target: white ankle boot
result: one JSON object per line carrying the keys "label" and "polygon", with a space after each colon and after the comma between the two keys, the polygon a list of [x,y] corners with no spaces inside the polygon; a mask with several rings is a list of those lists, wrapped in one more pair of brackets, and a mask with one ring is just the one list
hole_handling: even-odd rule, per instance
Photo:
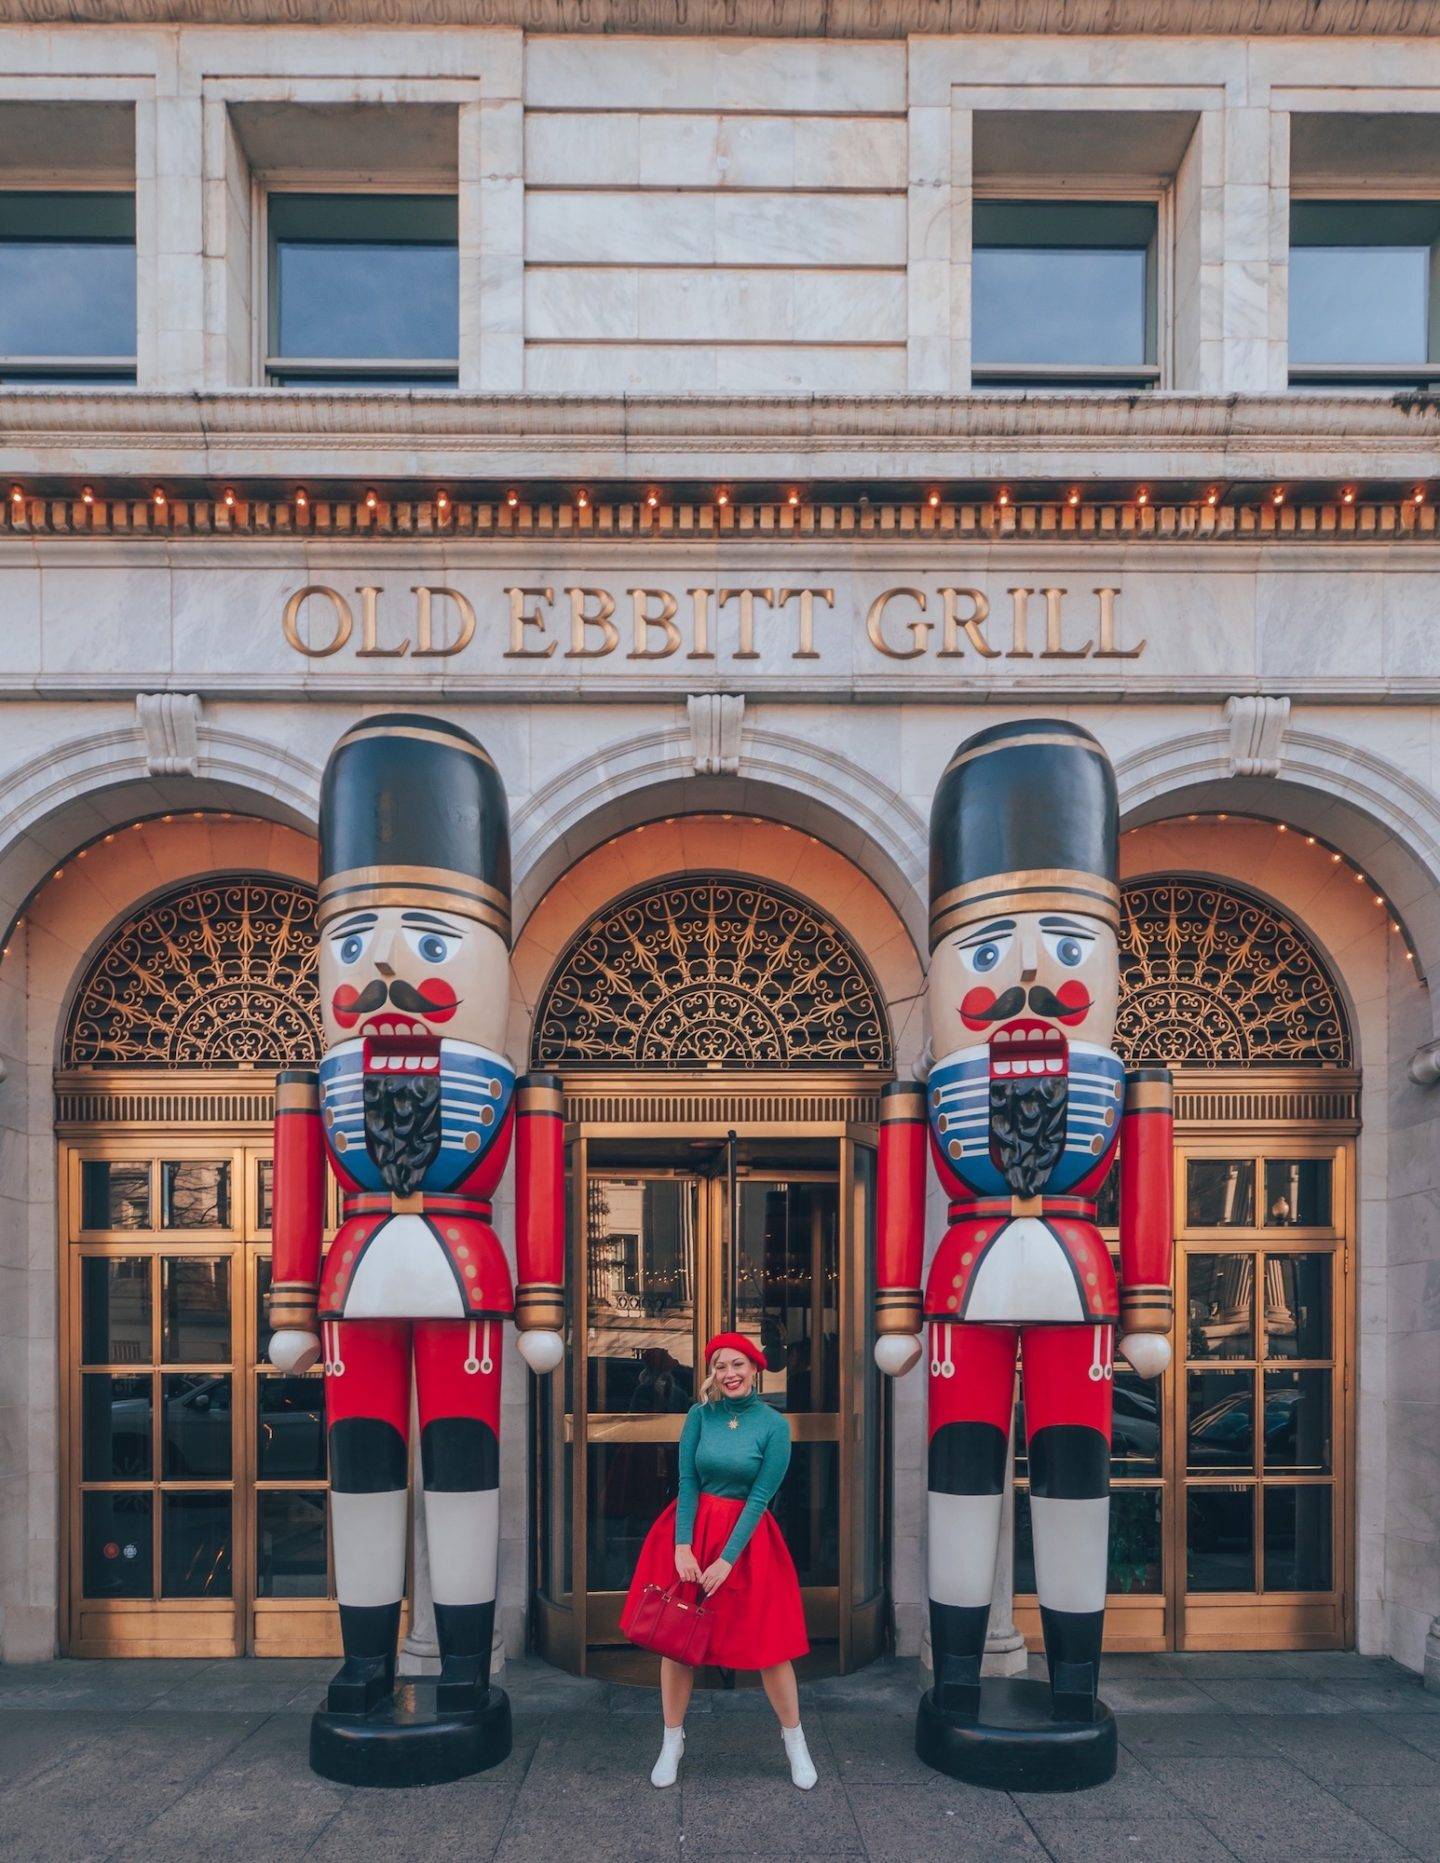
{"label": "white ankle boot", "polygon": [[685,1735],[683,1726],[673,1728],[667,1725],[664,1729],[661,1750],[651,1774],[651,1784],[656,1787],[670,1787],[676,1782],[680,1763],[683,1756]]}
{"label": "white ankle boot", "polygon": [[792,1782],[798,1789],[809,1790],[817,1783],[818,1775],[808,1750],[802,1727],[798,1724],[793,1728],[782,1728],[782,1737],[790,1766]]}

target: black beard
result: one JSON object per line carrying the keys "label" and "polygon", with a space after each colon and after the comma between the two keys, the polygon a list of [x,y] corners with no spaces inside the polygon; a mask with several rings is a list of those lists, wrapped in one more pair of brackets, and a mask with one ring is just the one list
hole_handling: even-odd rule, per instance
{"label": "black beard", "polygon": [[393,1194],[404,1197],[416,1193],[426,1170],[439,1152],[441,1137],[440,1113],[441,1083],[438,1072],[389,1078],[366,1073],[363,1090],[364,1122],[367,1151]]}
{"label": "black beard", "polygon": [[1064,1074],[1049,1077],[990,1080],[990,1153],[1015,1195],[1026,1199],[1039,1195],[1064,1150],[1068,1101],[1068,1077]]}

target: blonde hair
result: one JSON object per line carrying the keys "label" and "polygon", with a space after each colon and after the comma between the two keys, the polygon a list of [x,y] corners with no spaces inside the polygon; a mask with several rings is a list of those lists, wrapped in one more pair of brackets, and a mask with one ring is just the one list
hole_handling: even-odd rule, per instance
{"label": "blonde hair", "polygon": [[[708,1405],[717,1402],[720,1398],[714,1364],[722,1351],[734,1349],[727,1346],[721,1346],[713,1356],[699,1390],[698,1402]],[[752,1370],[752,1387],[757,1384],[761,1374],[760,1368],[747,1358]]]}

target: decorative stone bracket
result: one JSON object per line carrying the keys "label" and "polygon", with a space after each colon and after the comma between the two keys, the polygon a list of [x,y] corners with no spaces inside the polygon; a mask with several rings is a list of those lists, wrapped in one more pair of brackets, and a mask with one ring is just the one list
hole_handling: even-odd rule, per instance
{"label": "decorative stone bracket", "polygon": [[738,774],[741,755],[741,735],[745,703],[744,695],[722,694],[692,694],[686,699],[691,739],[690,755],[695,774]]}
{"label": "decorative stone bracket", "polygon": [[1283,740],[1290,712],[1290,698],[1248,695],[1228,697],[1222,714],[1229,729],[1229,774],[1243,776],[1277,776],[1281,766]]}
{"label": "decorative stone bracket", "polygon": [[145,742],[147,774],[154,776],[198,774],[198,726],[201,714],[201,701],[197,694],[160,693],[136,695],[137,727]]}
{"label": "decorative stone bracket", "polygon": [[1422,1044],[1413,1054],[1408,1065],[1408,1071],[1411,1081],[1420,1086],[1428,1088],[1433,1087],[1440,1081],[1440,1038],[1436,1038]]}

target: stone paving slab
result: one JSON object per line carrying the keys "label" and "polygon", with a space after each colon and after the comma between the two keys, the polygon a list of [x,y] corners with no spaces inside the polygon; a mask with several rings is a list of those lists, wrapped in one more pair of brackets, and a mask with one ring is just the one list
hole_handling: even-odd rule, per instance
{"label": "stone paving slab", "polygon": [[897,1660],[802,1689],[802,1711],[821,1782],[807,1795],[790,1786],[778,1730],[758,1689],[697,1692],[679,1787],[661,1793],[647,1784],[659,1732],[658,1692],[565,1676],[539,1663],[512,1664],[504,1679],[513,1703],[515,1750],[501,1767],[452,1786],[396,1793],[352,1790],[315,1778],[306,1763],[308,1718],[334,1665],[329,1662],[67,1662],[0,1670],[0,1855],[9,1863],[182,1863],[419,1857],[439,1863],[745,1863],[748,1858],[913,1863],[970,1858],[1212,1863],[1217,1859],[1440,1859],[1440,1701],[1393,1663],[1345,1654],[1240,1654],[1110,1658],[1104,1688],[1119,1718],[1121,1757],[1115,1780],[1078,1797],[980,1792],[930,1772],[913,1753],[916,1667]]}

